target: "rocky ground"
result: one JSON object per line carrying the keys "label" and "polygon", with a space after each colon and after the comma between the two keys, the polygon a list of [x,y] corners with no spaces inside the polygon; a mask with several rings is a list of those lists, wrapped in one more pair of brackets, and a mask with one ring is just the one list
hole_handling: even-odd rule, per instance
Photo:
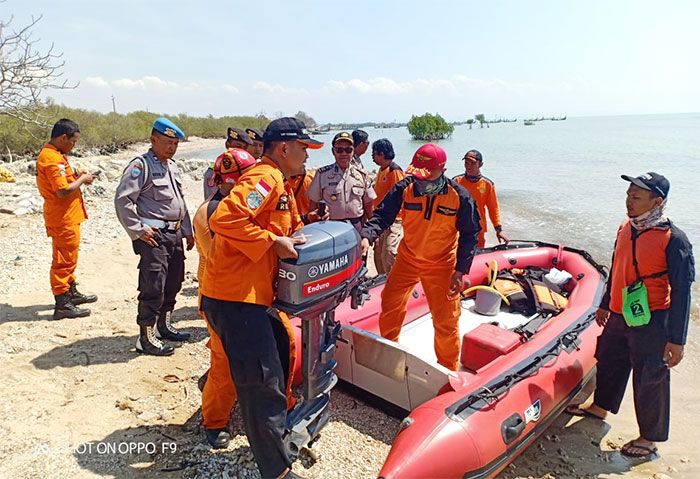
{"label": "rocky ground", "polygon": [[[84,192],[89,220],[84,224],[78,273],[82,289],[100,295],[87,319],[50,321],[53,306],[47,278],[52,248],[43,228],[31,162],[21,160],[4,166],[15,175],[16,183],[0,183],[0,272],[0,360],[4,366],[0,371],[0,477],[24,478],[153,477],[178,478],[258,478],[237,410],[232,415],[233,442],[226,451],[212,451],[204,441],[197,378],[207,368],[206,329],[196,313],[196,252],[188,252],[186,280],[174,315],[180,326],[193,333],[193,340],[180,346],[171,358],[144,357],[135,353],[136,261],[129,241],[114,216],[112,201],[116,179],[128,161],[144,150],[143,144],[110,156],[86,156],[76,161],[90,171],[99,167],[105,174]],[[698,370],[697,342],[692,339],[683,362],[673,373],[672,440],[661,447],[661,457],[649,462],[628,461],[617,452],[623,443],[637,434],[629,395],[621,413],[605,422],[563,416],[500,476],[506,478],[700,478],[700,419],[700,395],[694,381]],[[315,454],[302,456],[293,469],[306,478],[375,478],[399,426],[400,419],[373,406],[373,402],[341,387],[333,391],[332,420],[313,449]],[[187,194],[191,212],[201,200],[202,160],[186,161],[189,153],[219,147],[221,140],[193,140],[180,146],[181,168],[188,173]],[[690,338],[698,329],[693,324]]]}

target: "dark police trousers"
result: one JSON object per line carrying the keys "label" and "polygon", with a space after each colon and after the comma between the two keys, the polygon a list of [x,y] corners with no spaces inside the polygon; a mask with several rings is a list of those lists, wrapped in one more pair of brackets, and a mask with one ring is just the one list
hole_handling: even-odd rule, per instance
{"label": "dark police trousers", "polygon": [[259,470],[263,479],[276,478],[292,465],[286,450],[282,438],[285,428],[287,406],[285,373],[281,362],[274,330],[274,320],[269,317],[265,306],[248,303],[217,300],[202,295],[201,302],[201,309],[209,323],[221,340],[228,359],[232,376],[235,384],[246,433]]}
{"label": "dark police trousers", "polygon": [[142,326],[154,326],[158,314],[174,310],[176,294],[180,291],[184,276],[184,253],[181,230],[174,231],[161,229],[157,230],[154,238],[159,246],[153,247],[139,239],[133,241],[134,252],[140,256],[139,266],[138,303],[137,323]]}
{"label": "dark police trousers", "polygon": [[612,413],[618,413],[631,371],[633,375],[633,388],[635,412],[641,436],[649,441],[667,441],[669,432],[670,394],[670,370],[663,361],[663,353],[667,342],[666,327],[668,310],[653,311],[649,325],[638,327],[628,327],[621,315],[612,312],[602,334],[598,338],[595,357],[598,361],[594,399],[595,404]]}

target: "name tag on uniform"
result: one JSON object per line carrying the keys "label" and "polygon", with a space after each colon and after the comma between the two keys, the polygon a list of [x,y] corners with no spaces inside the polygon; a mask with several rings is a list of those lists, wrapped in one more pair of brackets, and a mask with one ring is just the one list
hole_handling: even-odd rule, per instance
{"label": "name tag on uniform", "polygon": [[153,178],[158,179],[162,178],[166,175],[165,174],[164,172],[158,172],[154,171],[152,174],[152,176]]}

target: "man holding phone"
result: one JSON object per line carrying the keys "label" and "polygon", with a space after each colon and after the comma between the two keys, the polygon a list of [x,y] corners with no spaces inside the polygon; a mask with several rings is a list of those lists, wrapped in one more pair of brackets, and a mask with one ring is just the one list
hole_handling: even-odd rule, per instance
{"label": "man holding phone", "polygon": [[83,173],[76,173],[72,168],[66,155],[72,150],[81,135],[78,124],[68,119],[61,119],[53,127],[50,140],[42,149],[37,158],[37,186],[44,200],[43,210],[47,234],[52,240],[53,245],[52,264],[50,270],[50,281],[55,300],[53,319],[76,318],[90,315],[90,309],[76,307],[81,304],[96,302],[97,296],[81,294],[77,289],[75,271],[77,264],[80,241],[80,225],[87,217],[81,191],[82,185],[91,185],[97,174]]}

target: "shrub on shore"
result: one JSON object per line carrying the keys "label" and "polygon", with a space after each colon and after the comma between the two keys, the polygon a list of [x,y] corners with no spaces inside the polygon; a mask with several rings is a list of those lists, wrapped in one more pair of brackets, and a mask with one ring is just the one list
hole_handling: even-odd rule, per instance
{"label": "shrub on shore", "polygon": [[[265,116],[255,116],[195,117],[184,114],[172,115],[141,111],[132,112],[127,114],[97,112],[48,103],[39,107],[39,112],[49,126],[61,118],[68,118],[78,122],[81,130],[80,149],[92,148],[113,151],[132,143],[145,140],[149,137],[153,121],[160,116],[166,116],[171,119],[189,136],[208,138],[225,138],[227,127],[247,128],[252,127],[264,129],[269,122]],[[11,117],[0,115],[0,157],[9,154],[24,155],[35,154],[49,139],[51,129],[37,125],[24,123],[17,119]]]}

